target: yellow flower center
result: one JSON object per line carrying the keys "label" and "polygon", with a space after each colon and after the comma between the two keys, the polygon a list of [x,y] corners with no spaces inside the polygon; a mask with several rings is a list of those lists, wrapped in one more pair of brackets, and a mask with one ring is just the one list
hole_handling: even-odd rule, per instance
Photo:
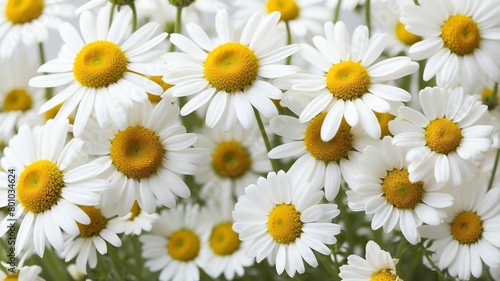
{"label": "yellow flower center", "polygon": [[235,43],[234,42],[220,45],[209,53],[204,63],[204,73],[205,77],[214,88],[229,93],[240,91],[249,86],[257,79],[259,67],[259,62],[257,57],[253,51],[249,49],[249,47],[240,43]]}
{"label": "yellow flower center", "polygon": [[134,201],[134,203],[130,211],[131,213],[131,217],[127,220],[131,221],[135,221],[134,220],[141,212],[141,208],[139,206],[137,201]]}
{"label": "yellow flower center", "polygon": [[230,141],[226,141],[219,143],[217,147],[214,151],[212,155],[212,166],[215,172],[222,177],[234,179],[238,178],[245,174],[251,167],[251,156],[247,148],[237,141],[232,140]]}
{"label": "yellow flower center", "polygon": [[95,41],[84,46],[76,56],[73,67],[74,78],[82,85],[91,88],[99,88],[106,87],[111,84],[116,82],[122,78],[127,69],[128,61],[126,56],[119,46],[114,43],[106,41]]}
{"label": "yellow flower center", "polygon": [[225,222],[227,223],[222,223],[215,226],[212,231],[209,242],[210,242],[210,246],[215,254],[223,256],[232,254],[239,249],[241,243],[239,239],[238,235],[232,228],[232,222]]}
{"label": "yellow flower center", "polygon": [[428,147],[432,150],[438,153],[446,154],[455,150],[459,145],[462,138],[461,130],[457,124],[450,120],[445,118],[439,118],[441,119],[436,119],[430,122],[426,128],[425,139]]}
{"label": "yellow flower center", "polygon": [[301,236],[303,223],[300,219],[301,213],[296,210],[294,205],[282,203],[275,206],[268,216],[268,220],[267,224],[268,230],[271,236],[279,243],[284,244],[288,244],[293,242]]}
{"label": "yellow flower center", "polygon": [[404,24],[398,21],[397,25],[396,26],[396,36],[398,40],[406,45],[410,46],[422,40],[422,37],[407,31]]}
{"label": "yellow flower center", "polygon": [[162,165],[162,161],[165,154],[165,150],[159,137],[155,132],[141,126],[133,126],[118,132],[115,136],[111,143],[110,155],[113,162],[118,171],[130,178],[138,179],[145,178],[157,171],[158,168]]}
{"label": "yellow flower center", "polygon": [[392,136],[392,135],[389,129],[388,124],[391,120],[395,119],[395,116],[389,113],[383,113],[375,112],[375,114],[377,118],[381,128],[381,138],[382,140],[384,136]]}
{"label": "yellow flower center", "polygon": [[484,105],[488,106],[488,110],[490,111],[494,109],[495,109],[498,104],[498,99],[497,95],[494,95],[494,91],[493,90],[488,88],[484,88],[481,94],[481,100]]}
{"label": "yellow flower center", "polygon": [[349,60],[335,64],[331,67],[326,75],[326,82],[327,88],[337,99],[350,100],[359,98],[364,94],[368,92],[368,89],[371,83],[371,79],[366,68],[359,63]]}
{"label": "yellow flower center", "polygon": [[423,183],[421,182],[412,183],[409,179],[409,174],[407,169],[394,169],[387,172],[387,176],[382,180],[382,190],[386,198],[387,202],[393,205],[397,208],[402,209],[413,209],[422,200],[423,194]]}
{"label": "yellow flower center", "polygon": [[[148,78],[154,82],[158,84],[162,87],[163,91],[165,91],[173,86],[172,84],[169,84],[163,81],[162,76],[149,76]],[[147,93],[148,95],[148,99],[153,103],[158,103],[162,100],[161,96],[157,95],[152,95],[154,94]]]}
{"label": "yellow flower center", "polygon": [[268,0],[266,4],[267,12],[269,13],[276,12],[274,11],[280,12],[281,16],[280,19],[282,21],[286,21],[293,20],[299,17],[299,13],[300,9],[295,0]]}
{"label": "yellow flower center", "polygon": [[200,240],[197,234],[187,229],[181,229],[171,235],[168,241],[167,248],[170,255],[173,259],[182,261],[186,262],[195,259],[198,255],[200,248]]}
{"label": "yellow flower center", "polygon": [[457,215],[453,221],[451,225],[451,230],[453,237],[457,241],[462,244],[471,244],[476,242],[481,239],[483,231],[482,222],[481,218],[473,212],[469,211],[464,211]]}
{"label": "yellow flower center", "polygon": [[20,174],[17,189],[19,201],[26,210],[33,213],[41,213],[50,209],[55,205],[61,197],[62,189],[65,185],[63,173],[54,162],[46,160],[39,160],[27,166]]}
{"label": "yellow flower center", "polygon": [[[63,104],[62,103],[48,110],[44,113],[44,120],[47,121],[51,119],[54,119],[61,108]],[[68,119],[70,124],[74,124],[74,119],[72,116],[68,116]]]}
{"label": "yellow flower center", "polygon": [[5,96],[4,103],[4,109],[7,111],[18,111],[16,110],[25,111],[31,109],[32,105],[32,99],[31,97],[26,90],[22,89],[13,89]]}
{"label": "yellow flower center", "polygon": [[390,271],[386,270],[382,270],[384,271],[380,271],[372,275],[370,281],[395,281],[397,278],[397,276],[393,275]]}
{"label": "yellow flower center", "polygon": [[100,232],[105,229],[108,221],[102,214],[100,210],[92,206],[78,206],[90,217],[90,223],[87,225],[82,224],[77,222],[81,237],[88,238],[95,236],[99,236]]}
{"label": "yellow flower center", "polygon": [[43,11],[45,5],[43,0],[8,0],[5,10],[5,15],[7,20],[14,24],[22,24],[30,22],[38,18],[42,15]]}
{"label": "yellow flower center", "polygon": [[459,14],[449,17],[441,27],[442,31],[441,37],[442,37],[445,46],[450,49],[451,52],[461,56],[469,54],[473,52],[477,48],[478,48],[481,40],[481,36],[480,31],[476,22],[470,17],[466,15]]}
{"label": "yellow flower center", "polygon": [[351,151],[353,147],[352,145],[353,137],[350,133],[351,127],[343,119],[335,136],[330,141],[324,142],[321,138],[320,134],[322,125],[326,115],[326,113],[322,112],[312,119],[305,132],[304,141],[306,149],[313,157],[321,161],[330,162],[338,161],[343,158],[347,157],[349,151]]}
{"label": "yellow flower center", "polygon": [[18,275],[16,272],[15,274],[7,276],[4,280],[5,281],[16,281],[20,280],[18,279]]}

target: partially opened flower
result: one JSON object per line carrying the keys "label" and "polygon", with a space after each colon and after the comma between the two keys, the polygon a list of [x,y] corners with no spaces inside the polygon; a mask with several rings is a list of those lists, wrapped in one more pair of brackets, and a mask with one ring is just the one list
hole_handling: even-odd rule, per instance
{"label": "partially opened flower", "polygon": [[[42,273],[42,269],[39,265],[25,266],[19,265],[17,269],[16,267],[16,272],[11,274],[11,273],[6,274],[3,270],[0,270],[0,280],[3,281],[45,281],[45,279],[40,276],[41,271]],[[9,272],[11,268],[9,266]]]}
{"label": "partially opened flower", "polygon": [[239,234],[240,240],[249,243],[247,254],[260,263],[265,257],[271,265],[276,265],[277,274],[281,274],[285,270],[291,278],[297,273],[305,273],[304,260],[312,267],[316,267],[318,263],[312,249],[324,255],[329,255],[331,251],[326,245],[334,244],[337,240],[334,236],[340,233],[340,226],[330,221],[340,213],[336,204],[320,204],[324,195],[322,191],[317,191],[310,188],[307,183],[299,179],[292,179],[289,174],[280,171],[276,173],[271,171],[266,178],[261,177],[257,180],[257,184],[253,184],[246,187],[244,196],[239,197],[233,212],[233,229]]}
{"label": "partially opened flower", "polygon": [[131,35],[127,34],[132,16],[132,12],[128,9],[124,9],[120,12],[116,12],[110,26],[110,7],[100,10],[97,18],[89,11],[84,12],[80,17],[80,26],[81,34],[69,23],[62,24],[60,28],[60,34],[65,44],[61,48],[58,58],[52,60],[41,66],[37,71],[49,73],[46,75],[35,77],[30,80],[30,85],[44,88],[62,86],[67,86],[42,106],[39,112],[44,112],[62,103],[62,107],[55,119],[66,118],[76,108],[77,112],[74,125],[74,134],[79,137],[90,115],[94,116],[102,128],[111,120],[116,124],[122,125],[126,123],[123,117],[125,108],[129,107],[135,102],[144,102],[148,98],[147,93],[159,95],[163,92],[161,86],[142,75],[162,75],[163,64],[151,62],[160,53],[150,50],[164,40],[168,34],[163,33],[151,38],[158,27],[157,23],[149,23],[145,25]]}

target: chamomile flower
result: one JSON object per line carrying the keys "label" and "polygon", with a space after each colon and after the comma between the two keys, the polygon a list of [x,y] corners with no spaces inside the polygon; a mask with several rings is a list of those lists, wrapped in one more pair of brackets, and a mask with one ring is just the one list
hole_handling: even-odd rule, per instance
{"label": "chamomile flower", "polygon": [[369,215],[373,215],[371,226],[374,230],[383,227],[384,232],[388,233],[393,231],[395,227],[399,226],[405,238],[412,244],[420,243],[420,238],[416,228],[424,223],[438,226],[444,216],[442,209],[453,205],[453,197],[446,193],[438,192],[442,185],[438,183],[431,177],[415,182],[411,182],[408,170],[410,162],[404,159],[409,149],[393,146],[391,137],[385,137],[379,145],[371,145],[363,150],[362,156],[358,157],[347,165],[346,172],[358,177],[357,181],[351,181],[349,176],[345,177],[350,189],[346,192],[348,197],[348,205],[352,211],[364,211]]}
{"label": "chamomile flower", "polygon": [[234,15],[235,20],[245,22],[256,12],[266,12],[264,13],[280,12],[280,21],[288,23],[290,31],[295,37],[304,38],[308,33],[315,34],[321,32],[321,27],[324,22],[329,20],[332,14],[331,9],[328,9],[322,4],[323,0],[241,0],[235,2],[234,6],[235,10]]}
{"label": "chamomile flower", "polygon": [[4,137],[11,136],[18,130],[21,125],[26,124],[31,126],[43,124],[43,119],[39,117],[38,110],[45,101],[43,89],[34,88],[28,85],[28,80],[36,74],[37,65],[32,58],[28,57],[28,53],[16,53],[13,57],[0,61],[0,136]]}
{"label": "chamomile flower", "polygon": [[500,241],[497,236],[500,231],[499,219],[500,215],[500,207],[498,203],[500,198],[500,188],[496,187],[487,191],[488,181],[486,176],[478,177],[471,177],[463,181],[460,189],[454,189],[456,197],[455,203],[446,210],[447,216],[442,224],[434,226],[422,226],[418,229],[422,237],[431,239],[433,243],[428,250],[434,251],[439,261],[437,265],[442,270],[447,269],[449,274],[462,280],[468,280],[473,276],[477,278],[481,277],[484,262],[489,268],[500,267]]}
{"label": "chamomile flower", "polygon": [[36,265],[31,265],[33,266],[21,266],[17,268],[15,273],[11,274],[7,274],[3,272],[5,271],[0,270],[0,280],[3,281],[45,281],[45,279],[40,276],[41,271],[42,273],[42,269],[40,266]]}
{"label": "chamomile flower", "polygon": [[[100,157],[96,160],[102,165],[99,169],[105,169],[104,175],[110,180],[110,187],[102,193],[102,204],[106,209],[114,208],[118,215],[123,216],[130,212],[136,200],[140,209],[150,214],[155,211],[157,200],[168,208],[176,205],[176,195],[185,198],[190,196],[190,190],[178,174],[194,174],[197,168],[194,164],[204,157],[205,149],[189,147],[196,141],[196,135],[192,133],[186,133],[185,127],[177,124],[179,110],[177,105],[173,104],[168,99],[164,99],[154,106],[149,102],[136,103],[127,116],[128,124],[122,127],[112,126],[99,130],[95,123],[88,122],[89,126],[81,137],[95,144],[89,149],[89,153]],[[92,135],[96,132],[103,132],[98,141],[92,141],[96,138]]]}
{"label": "chamomile flower", "polygon": [[5,58],[10,57],[21,41],[25,45],[30,46],[34,44],[47,41],[49,34],[49,29],[57,30],[62,22],[62,18],[70,18],[73,14],[73,7],[64,0],[30,0],[26,1],[8,0],[0,0],[0,57]]}
{"label": "chamomile flower", "polygon": [[43,88],[69,85],[42,106],[38,112],[44,112],[64,102],[63,106],[57,115],[56,119],[66,118],[77,107],[74,129],[75,136],[79,136],[83,130],[89,116],[94,115],[99,125],[103,127],[111,120],[117,124],[123,125],[127,122],[123,117],[125,108],[130,107],[134,101],[143,102],[148,99],[147,93],[158,95],[162,93],[162,87],[142,75],[162,75],[163,64],[149,62],[159,54],[151,49],[164,40],[168,36],[164,33],[151,38],[158,26],[156,23],[148,23],[128,37],[126,35],[132,15],[130,9],[123,9],[115,14],[110,27],[110,7],[101,9],[96,19],[90,11],[85,11],[80,17],[80,24],[81,36],[69,22],[61,25],[60,34],[65,44],[61,48],[58,58],[52,60],[41,66],[37,71],[50,73],[30,79],[30,85]]}
{"label": "chamomile flower", "polygon": [[244,129],[238,124],[229,131],[224,131],[220,125],[213,128],[204,127],[198,135],[195,147],[207,149],[210,155],[199,162],[199,169],[195,175],[195,179],[197,183],[202,184],[202,194],[207,197],[220,196],[224,198],[230,198],[244,194],[244,187],[256,181],[259,176],[268,172],[272,169],[269,159],[267,157],[267,152],[259,130],[256,126],[248,131]]}
{"label": "chamomile flower", "polygon": [[342,22],[335,23],[327,22],[324,27],[326,38],[318,35],[313,38],[315,48],[303,43],[301,52],[302,56],[324,74],[309,74],[301,73],[276,80],[275,84],[284,89],[303,92],[314,97],[300,114],[299,119],[303,123],[308,122],[322,111],[327,112],[321,131],[321,140],[330,141],[338,131],[343,117],[352,128],[358,124],[373,138],[380,138],[380,127],[374,112],[388,112],[391,108],[397,108],[412,98],[407,91],[397,87],[385,84],[386,81],[394,80],[415,72],[418,68],[418,64],[407,57],[395,57],[375,63],[386,45],[386,36],[378,33],[369,39],[367,26],[359,26],[354,32],[350,41],[346,25]]}
{"label": "chamomile flower", "polygon": [[289,157],[299,157],[289,169],[288,173],[299,178],[303,178],[310,182],[312,188],[320,189],[324,186],[325,198],[330,201],[334,200],[339,191],[341,183],[341,170],[344,162],[348,160],[353,151],[361,151],[368,145],[376,141],[366,134],[362,128],[358,127],[351,128],[345,121],[341,124],[339,129],[334,137],[329,142],[324,142],[320,137],[320,133],[326,114],[324,112],[319,114],[307,124],[301,123],[297,118],[281,115],[271,119],[270,126],[274,133],[291,140],[291,141],[274,148],[269,152],[269,157],[273,159],[279,159]]}
{"label": "chamomile flower", "polygon": [[330,255],[330,250],[326,245],[334,244],[337,240],[334,236],[340,233],[340,226],[330,221],[340,213],[336,204],[320,204],[324,195],[322,191],[317,191],[309,188],[309,184],[300,179],[292,179],[289,174],[279,171],[278,173],[272,172],[268,173],[267,178],[262,177],[257,180],[257,184],[253,184],[246,187],[244,195],[238,198],[233,214],[234,223],[233,228],[239,235],[241,241],[250,243],[246,254],[255,259],[259,264],[266,256],[268,261],[271,265],[276,264],[277,273],[281,274],[285,270],[291,278],[297,273],[305,273],[304,260],[312,267],[317,267],[318,263],[312,249],[324,255]]}
{"label": "chamomile flower", "polygon": [[117,234],[119,233],[116,229],[112,228],[108,222],[109,218],[104,215],[99,208],[92,206],[81,206],[80,208],[87,214],[90,219],[90,223],[86,224],[78,224],[79,233],[68,238],[65,242],[63,255],[67,263],[75,257],[76,257],[76,264],[79,270],[85,274],[87,274],[87,263],[91,269],[96,267],[97,263],[97,256],[96,249],[101,256],[107,253],[107,248],[106,241],[115,247],[119,247],[123,244]]}
{"label": "chamomile flower", "polygon": [[186,29],[191,39],[179,34],[172,34],[169,40],[185,53],[174,52],[166,55],[168,70],[163,79],[174,86],[165,92],[175,97],[194,96],[181,108],[181,115],[186,115],[209,103],[205,119],[207,126],[212,127],[219,123],[223,123],[226,130],[231,129],[238,120],[248,130],[255,122],[255,113],[260,113],[268,118],[277,115],[278,111],[271,99],[280,99],[282,95],[281,90],[263,79],[281,77],[298,71],[296,66],[281,65],[278,62],[299,50],[297,45],[278,47],[276,40],[277,32],[276,27],[279,20],[279,13],[273,13],[263,18],[257,14],[253,15],[246,24],[238,40],[234,37],[235,30],[229,21],[227,10],[220,10],[216,16],[216,28],[218,39],[211,40],[199,25],[192,23],[187,25]]}
{"label": "chamomile flower", "polygon": [[241,277],[244,273],[244,268],[252,265],[254,260],[246,255],[246,250],[249,244],[245,242],[240,241],[237,233],[232,228],[233,223],[232,212],[234,205],[233,200],[221,199],[216,199],[209,202],[201,215],[204,222],[210,225],[211,230],[209,234],[208,241],[202,248],[202,256],[206,259],[203,268],[212,278],[218,278],[223,273],[225,280],[233,280],[236,276]]}
{"label": "chamomile flower", "polygon": [[352,255],[348,256],[348,264],[340,266],[340,278],[344,281],[366,281],[385,280],[402,281],[397,274],[396,269],[397,259],[393,259],[390,253],[381,249],[379,245],[370,239],[366,245],[365,260],[357,255]]}
{"label": "chamomile flower", "polygon": [[479,83],[484,84],[489,78],[499,82],[500,76],[500,60],[497,55],[500,44],[498,33],[500,26],[497,16],[500,12],[497,1],[478,1],[468,0],[462,1],[446,0],[437,2],[425,0],[419,1],[419,5],[406,5],[403,9],[401,22],[405,24],[408,31],[420,36],[424,39],[412,45],[409,52],[412,58],[419,60],[428,59],[423,74],[423,79],[427,81],[436,75],[437,85],[445,87],[462,86],[468,93]]}
{"label": "chamomile flower", "polygon": [[[116,230],[117,233],[123,233],[126,235],[139,235],[143,231],[150,231],[152,227],[152,222],[159,216],[155,213],[149,214],[141,209],[136,201],[135,201],[129,213],[124,216],[120,216],[113,218],[108,221],[109,228]],[[106,210],[103,211],[106,212]]]}
{"label": "chamomile flower", "polygon": [[471,160],[480,161],[491,147],[491,135],[493,131],[493,126],[489,125],[491,119],[485,106],[472,95],[464,95],[463,88],[450,89],[437,87],[432,88],[428,87],[419,92],[419,98],[423,113],[417,111],[409,107],[400,107],[397,120],[389,122],[389,129],[394,135],[393,143],[398,146],[405,146],[411,148],[405,157],[410,163],[408,170],[411,182],[418,182],[429,174],[433,174],[438,183],[445,183],[450,181],[456,186],[460,186],[463,176],[477,174],[477,171]]}
{"label": "chamomile flower", "polygon": [[152,231],[148,234],[141,235],[139,238],[143,245],[143,250],[142,255],[147,260],[145,264],[151,271],[160,271],[159,279],[165,281],[171,280],[178,281],[194,281],[200,279],[199,268],[203,266],[203,257],[200,250],[203,244],[208,242],[202,240],[202,239],[207,230],[201,221],[198,207],[190,205],[180,205],[175,208],[161,211],[160,218],[153,223]]}
{"label": "chamomile flower", "polygon": [[[97,178],[100,168],[98,164],[91,162],[81,165],[73,165],[76,163],[80,164],[83,142],[80,138],[75,138],[66,143],[69,125],[67,119],[58,122],[51,120],[41,127],[30,128],[25,124],[19,129],[19,133],[10,140],[9,145],[4,151],[5,155],[1,160],[1,164],[4,170],[13,169],[18,173],[18,180],[16,191],[18,202],[15,215],[18,219],[22,217],[16,241],[16,255],[29,246],[28,242],[32,237],[35,250],[39,256],[43,256],[44,251],[47,240],[57,251],[62,252],[64,248],[63,231],[75,235],[79,233],[77,223],[88,224],[91,219],[76,205],[91,206],[99,204],[100,200],[99,192],[108,186],[108,182]],[[2,235],[6,231],[8,222],[5,218],[0,224]],[[1,185],[7,187],[7,182]],[[1,189],[0,193],[7,192]]]}

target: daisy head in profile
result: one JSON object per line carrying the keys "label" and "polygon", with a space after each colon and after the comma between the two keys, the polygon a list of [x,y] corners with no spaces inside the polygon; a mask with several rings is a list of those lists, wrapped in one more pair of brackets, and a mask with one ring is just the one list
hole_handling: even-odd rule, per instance
{"label": "daisy head in profile", "polygon": [[[0,280],[3,281],[45,281],[45,279],[39,275],[42,273],[42,269],[40,266],[36,265],[27,266],[19,264],[16,269],[14,273],[9,273],[11,272],[6,273],[2,270],[0,270]],[[3,262],[2,263],[6,269],[10,269],[9,265]]]}
{"label": "daisy head in profile", "polygon": [[[90,224],[90,217],[77,206],[94,206],[100,203],[101,198],[100,193],[109,185],[106,180],[98,178],[100,171],[99,164],[92,162],[83,162],[83,141],[77,137],[68,141],[68,133],[69,125],[68,120],[55,121],[50,119],[45,125],[31,128],[25,124],[20,128],[18,134],[10,140],[9,146],[5,148],[1,164],[4,171],[14,170],[18,179],[16,189],[17,201],[15,217],[22,218],[20,224],[15,247],[17,256],[24,249],[28,248],[31,240],[37,254],[42,258],[47,241],[57,252],[62,252],[64,248],[63,232],[76,236],[79,232],[77,224]],[[0,224],[3,234],[7,229],[7,216]],[[0,193],[3,198],[7,198],[7,189],[0,189]],[[1,187],[7,187],[7,177],[3,171],[5,182]]]}
{"label": "daisy head in profile", "polygon": [[332,140],[344,119],[351,128],[359,124],[373,138],[380,138],[381,130],[374,112],[386,113],[393,108],[397,108],[411,99],[411,95],[405,90],[395,86],[388,85],[386,82],[400,78],[412,73],[418,69],[418,64],[409,58],[404,56],[387,59],[376,62],[386,46],[386,34],[376,34],[370,38],[367,26],[359,26],[354,32],[350,40],[346,24],[342,22],[335,23],[327,22],[324,26],[325,37],[317,35],[313,39],[314,47],[307,44],[302,45],[301,54],[313,67],[318,69],[320,74],[312,74],[300,73],[286,77],[276,79],[275,84],[281,88],[301,93],[312,98],[300,114],[298,119],[303,123],[308,122],[323,111],[327,113],[321,128],[321,140],[326,141]]}
{"label": "daisy head in profile", "polygon": [[122,125],[127,121],[123,118],[125,109],[131,106],[135,102],[145,102],[148,98],[147,93],[159,95],[163,92],[162,87],[143,75],[162,75],[163,63],[150,62],[162,52],[150,50],[166,38],[167,34],[163,33],[153,37],[154,32],[158,27],[158,23],[148,23],[130,35],[129,26],[132,16],[130,9],[123,9],[119,12],[115,12],[110,26],[110,7],[101,8],[96,18],[89,10],[80,15],[80,33],[68,22],[61,24],[59,31],[64,44],[58,57],[42,65],[37,71],[49,74],[32,78],[28,84],[35,87],[46,88],[63,86],[64,88],[40,108],[39,113],[43,113],[58,105],[63,104],[56,117],[58,119],[65,118],[76,109],[76,116],[74,124],[74,135],[79,136],[82,132],[89,117],[94,115],[98,123],[102,128],[110,121],[116,124]]}
{"label": "daisy head in profile", "polygon": [[217,38],[212,40],[198,24],[191,23],[186,26],[186,31],[190,38],[180,34],[172,34],[170,40],[181,52],[174,52],[165,55],[168,70],[163,79],[174,86],[164,93],[175,97],[190,96],[191,98],[182,108],[180,113],[184,116],[208,104],[205,120],[208,127],[213,127],[220,122],[226,130],[231,129],[237,121],[246,129],[251,128],[255,122],[255,114],[259,113],[268,118],[272,117],[278,114],[277,108],[272,99],[281,99],[282,91],[266,80],[283,76],[297,72],[299,67],[281,64],[281,61],[298,50],[299,46],[295,45],[282,46],[279,41],[277,26],[280,17],[279,13],[272,13],[264,17],[255,13],[248,21],[238,37],[235,28],[229,21],[229,13],[225,10],[221,10],[216,15],[216,26]]}
{"label": "daisy head in profile", "polygon": [[370,239],[366,245],[366,250],[365,252],[366,260],[357,255],[351,255],[347,257],[348,263],[349,264],[340,266],[340,278],[344,281],[403,281],[397,274],[396,269],[397,259],[393,259],[390,253],[381,249],[379,245]]}
{"label": "daisy head in profile", "polygon": [[301,274],[305,272],[304,261],[312,267],[318,266],[318,262],[312,249],[324,255],[329,255],[331,251],[326,245],[334,244],[337,240],[335,236],[340,233],[340,225],[330,222],[340,213],[336,204],[321,204],[325,193],[310,188],[307,183],[302,180],[292,180],[289,174],[279,170],[278,174],[274,172],[268,173],[267,178],[259,178],[256,184],[252,184],[246,187],[244,195],[239,197],[233,212],[234,223],[233,228],[239,235],[240,240],[249,243],[247,255],[253,258],[259,263],[266,258],[271,265],[275,264],[277,273],[281,274],[285,271],[292,278],[297,272]]}
{"label": "daisy head in profile", "polygon": [[389,122],[389,129],[394,134],[393,143],[398,146],[403,146],[411,148],[406,155],[406,159],[410,162],[408,169],[410,176],[410,181],[415,182],[419,181],[426,177],[429,173],[433,175],[438,183],[450,182],[459,187],[464,176],[478,173],[473,162],[482,160],[486,152],[491,148],[492,142],[491,138],[494,127],[490,124],[491,118],[488,112],[487,106],[482,104],[476,97],[464,94],[463,88],[452,89],[437,87],[432,88],[428,87],[419,92],[419,99],[423,112],[404,106],[399,109],[398,119]]}
{"label": "daisy head in profile", "polygon": [[437,86],[449,87],[460,86],[467,92],[474,90],[479,83],[486,87],[486,83],[490,78],[498,82],[500,78],[500,61],[497,56],[500,45],[498,38],[498,29],[500,25],[497,16],[500,12],[500,7],[497,1],[492,0],[482,1],[467,0],[463,1],[446,0],[437,2],[426,0],[419,1],[419,5],[412,4],[403,6],[401,22],[405,24],[408,31],[422,37],[422,41],[415,43],[409,50],[411,57],[417,60],[428,59],[423,74],[423,79],[427,81],[436,76]]}

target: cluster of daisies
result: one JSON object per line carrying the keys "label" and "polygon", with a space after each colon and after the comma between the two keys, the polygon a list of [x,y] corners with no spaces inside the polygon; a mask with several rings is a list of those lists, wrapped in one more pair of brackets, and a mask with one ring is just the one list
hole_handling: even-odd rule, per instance
{"label": "cluster of daisies", "polygon": [[[240,0],[92,0],[78,6],[66,0],[0,0],[0,244],[8,255],[3,255],[0,280],[172,280],[185,281],[254,278],[269,280],[280,278],[385,281],[437,278],[441,280],[500,279],[500,175],[496,175],[500,154],[500,113],[497,107],[500,76],[500,9],[495,0]],[[45,58],[47,46],[54,47],[55,36],[62,41],[55,57]],[[365,19],[360,25],[342,21],[349,18]]]}

